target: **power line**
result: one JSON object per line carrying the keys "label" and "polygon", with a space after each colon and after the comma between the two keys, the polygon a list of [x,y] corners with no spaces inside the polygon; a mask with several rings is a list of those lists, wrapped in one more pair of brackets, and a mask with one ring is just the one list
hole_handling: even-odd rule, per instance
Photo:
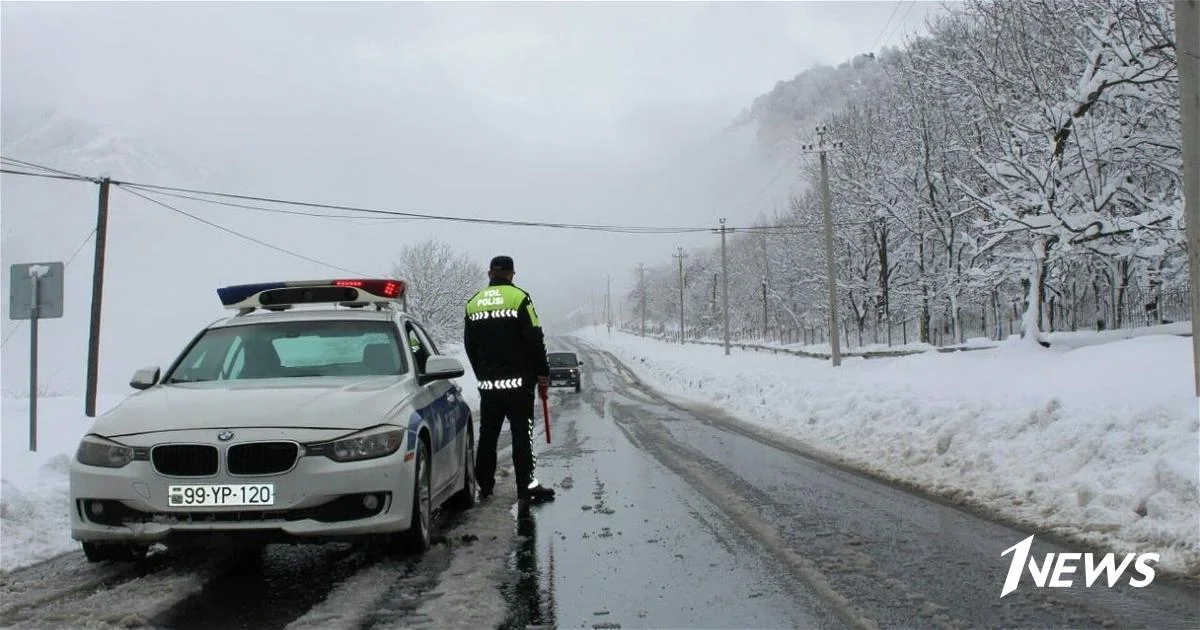
{"label": "power line", "polygon": [[363,277],[378,278],[376,275],[364,273],[336,265],[292,251],[245,234],[211,221],[202,218],[171,205],[126,187],[120,187],[126,192],[162,207],[166,209],[230,234],[276,251],[310,262],[330,268]]}
{"label": "power line", "polygon": [[[534,227],[616,233],[643,234],[679,234],[709,232],[711,227],[665,227],[564,223],[467,217],[398,211],[339,204],[322,203],[215,191],[118,180],[113,179],[111,183],[132,193],[140,190],[139,196],[159,204],[176,209],[157,199],[147,196],[151,194],[164,195],[212,204],[257,211],[336,219],[359,218],[342,214],[310,213],[239,203],[232,200],[353,213],[396,219],[421,220],[436,220],[462,223],[519,227]],[[740,231],[806,229],[810,226],[784,226],[755,226],[731,228]],[[62,175],[47,175],[25,172],[16,174],[44,177],[69,178],[93,182],[97,180],[61,170]],[[791,166],[794,156],[759,193],[759,195],[768,188]],[[27,162],[20,162],[34,168],[53,169]],[[5,158],[14,162],[21,161]]]}
{"label": "power line", "polygon": [[91,180],[94,178],[89,178],[79,174],[31,162],[24,161],[13,158],[0,156],[0,161],[7,162],[20,166],[71,177],[79,179]]}
{"label": "power line", "polygon": [[875,38],[870,46],[870,50],[874,51],[876,46],[883,34],[889,27],[898,10],[903,3],[902,1],[898,0],[894,3],[893,11],[880,31]]}
{"label": "power line", "polygon": [[218,198],[260,202],[318,209],[334,210],[384,216],[438,220],[474,224],[500,225],[520,227],[535,227],[625,233],[674,234],[694,232],[706,232],[711,228],[691,227],[656,227],[589,224],[575,224],[519,220],[491,219],[387,210],[337,204],[322,203],[210,191],[113,180],[112,184],[127,188],[135,187],[144,191],[186,193],[194,195],[204,195]]}
{"label": "power line", "polygon": [[126,189],[136,189],[148,194],[152,194],[234,208],[297,216],[305,216],[319,218],[339,218],[355,220],[384,221],[399,221],[408,220],[417,221],[426,219],[403,217],[369,216],[357,216],[350,214],[336,215],[332,214],[292,210],[224,201],[185,194],[159,191],[140,187],[136,185],[126,185]]}
{"label": "power line", "polygon": [[[346,212],[360,212],[369,215],[364,217],[344,214],[334,214],[288,210],[202,197],[197,195],[210,194],[219,197],[228,197],[232,195],[207,191],[197,191],[193,194],[166,192],[161,187],[115,181],[113,183],[131,192],[136,190],[146,195],[160,195],[234,208],[273,213],[333,219],[369,219],[386,221],[409,220],[445,220],[445,216],[415,216],[411,213],[306,202],[291,201],[263,198],[262,202],[340,210]],[[587,226],[597,228],[590,231],[601,231],[623,233],[673,234],[685,232],[698,232],[701,228],[648,228],[625,226]],[[785,233],[815,229],[812,225],[770,225],[729,228],[738,231],[754,231],[779,230]],[[521,222],[525,225],[540,227],[558,227],[563,224]],[[866,224],[870,221],[851,221],[834,224],[840,227]],[[474,219],[470,222],[496,222],[501,220]],[[775,175],[776,181],[786,168]],[[580,223],[569,227],[581,227]]]}
{"label": "power line", "polygon": [[[216,199],[208,199],[198,196],[177,193],[163,192],[155,189],[145,188],[140,185],[121,184],[115,181],[128,191],[136,190],[148,196],[161,195],[216,205],[249,210],[319,218],[386,221],[404,221],[437,220],[431,217],[387,216],[370,215],[366,217],[343,214],[332,214],[287,210],[256,205],[238,203]],[[768,225],[736,228],[729,228],[730,231],[762,232],[788,234],[807,232],[819,228],[813,225]],[[838,228],[867,224],[871,221],[864,220],[834,223]]]}
{"label": "power line", "polygon": [[38,173],[4,168],[0,168],[0,173],[32,177],[62,180],[91,182],[94,181],[90,178],[72,175],[64,175],[49,173]]}
{"label": "power line", "polygon": [[904,22],[911,11],[917,5],[917,0],[912,0],[904,14],[897,23],[895,27],[883,42],[884,46],[900,31],[904,24]]}

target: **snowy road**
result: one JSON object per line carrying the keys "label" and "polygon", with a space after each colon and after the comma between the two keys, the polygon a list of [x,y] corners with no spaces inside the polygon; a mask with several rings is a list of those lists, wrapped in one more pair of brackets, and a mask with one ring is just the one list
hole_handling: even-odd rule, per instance
{"label": "snowy road", "polygon": [[[539,479],[558,488],[558,500],[516,515],[510,472],[503,467],[495,498],[464,514],[447,515],[434,548],[420,558],[386,557],[349,544],[314,547],[271,546],[261,555],[162,553],[139,565],[91,565],[76,551],[0,576],[0,626],[16,628],[85,628],[142,627],[166,630],[388,630],[392,628],[671,627],[932,628],[1040,627],[1173,629],[1200,627],[1200,591],[1160,579],[1148,588],[1037,590],[1025,578],[1019,591],[1001,600],[998,596],[1009,563],[999,554],[1029,534],[813,459],[798,445],[729,418],[718,410],[666,400],[643,385],[610,355],[570,342],[586,358],[584,392],[555,391],[553,444],[545,446],[538,420]],[[1039,535],[1034,552],[1065,551]],[[500,462],[508,462],[507,431],[503,432]]]}
{"label": "snowy road", "polygon": [[[1200,593],[1192,586],[1173,585],[1161,577],[1148,588],[1035,589],[1027,576],[1018,591],[1002,600],[998,597],[1009,562],[1000,552],[1034,532],[1023,532],[807,457],[802,449],[708,409],[668,402],[643,386],[609,355],[578,346],[587,363],[584,393],[559,401],[554,445],[539,457],[539,478],[560,488],[556,503],[535,507],[520,528],[537,534],[517,560],[523,580],[512,596],[512,626],[611,627],[918,627],[941,628],[992,627],[1200,627]],[[1039,534],[1033,552],[1090,550],[1061,548]]]}
{"label": "snowy road", "polygon": [[[392,628],[493,628],[503,620],[508,607],[500,588],[509,571],[507,562],[513,547],[515,486],[505,482],[497,486],[496,501],[466,512],[441,515],[433,547],[420,558],[387,556],[367,547],[345,544],[314,546],[271,545],[260,553],[232,552],[158,551],[141,564],[89,564],[77,550],[0,575],[0,628],[75,629],[141,627],[163,630],[386,630]],[[502,457],[507,456],[507,439],[501,439]],[[510,469],[502,468],[500,474],[510,480]]]}

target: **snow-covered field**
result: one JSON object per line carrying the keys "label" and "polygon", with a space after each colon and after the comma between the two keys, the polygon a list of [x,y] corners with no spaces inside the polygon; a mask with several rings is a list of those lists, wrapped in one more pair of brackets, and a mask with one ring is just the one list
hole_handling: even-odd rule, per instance
{"label": "snow-covered field", "polygon": [[[29,564],[78,547],[70,537],[68,486],[69,465],[81,438],[91,426],[92,420],[84,414],[84,397],[45,397],[39,399],[37,452],[29,452],[29,399],[4,398],[0,410],[0,539],[0,568],[9,569]],[[97,413],[105,412],[120,402],[123,396],[100,396],[97,401]]]}
{"label": "snow-covered field", "polygon": [[1159,334],[1113,340],[1100,335],[1060,336],[1050,350],[1011,342],[996,348],[951,354],[930,353],[894,358],[848,358],[836,369],[826,361],[735,350],[726,358],[721,347],[672,344],[594,327],[576,335],[615,354],[650,385],[670,395],[722,406],[743,420],[794,437],[829,456],[869,472],[986,509],[1017,522],[1117,550],[1160,552],[1160,570],[1200,576],[1200,412],[1192,387],[1192,347],[1190,338]]}
{"label": "snow-covered field", "polygon": [[[28,399],[4,398],[0,410],[0,569],[12,570],[79,547],[70,537],[68,475],[70,462],[81,438],[89,429],[93,421],[84,414],[83,397],[48,397],[38,399],[38,451],[29,452]],[[462,352],[452,352],[467,368],[465,376],[457,379],[469,404],[475,409],[479,406],[476,382]],[[101,395],[97,401],[98,413],[103,413],[120,403],[125,395]]]}

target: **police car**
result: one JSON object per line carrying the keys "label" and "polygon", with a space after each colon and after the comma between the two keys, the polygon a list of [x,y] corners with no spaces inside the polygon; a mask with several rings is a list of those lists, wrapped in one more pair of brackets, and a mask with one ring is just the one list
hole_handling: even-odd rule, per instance
{"label": "police car", "polygon": [[129,384],[138,391],[96,421],[81,442],[70,469],[71,531],[90,561],[130,560],[143,556],[151,543],[266,543],[382,540],[417,554],[429,547],[432,515],[438,507],[467,508],[475,504],[474,433],[470,410],[454,380],[465,372],[459,360],[441,355],[429,335],[402,307],[406,285],[399,280],[351,279],[228,286],[217,291],[224,306],[238,313],[205,327],[164,372],[155,366],[137,371]]}

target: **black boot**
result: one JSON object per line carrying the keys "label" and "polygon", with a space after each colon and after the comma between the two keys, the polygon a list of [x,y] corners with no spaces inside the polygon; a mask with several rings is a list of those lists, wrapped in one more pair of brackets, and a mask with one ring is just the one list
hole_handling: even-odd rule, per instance
{"label": "black boot", "polygon": [[532,504],[536,504],[555,500],[555,491],[550,488],[537,484],[535,485],[518,491],[518,499]]}

